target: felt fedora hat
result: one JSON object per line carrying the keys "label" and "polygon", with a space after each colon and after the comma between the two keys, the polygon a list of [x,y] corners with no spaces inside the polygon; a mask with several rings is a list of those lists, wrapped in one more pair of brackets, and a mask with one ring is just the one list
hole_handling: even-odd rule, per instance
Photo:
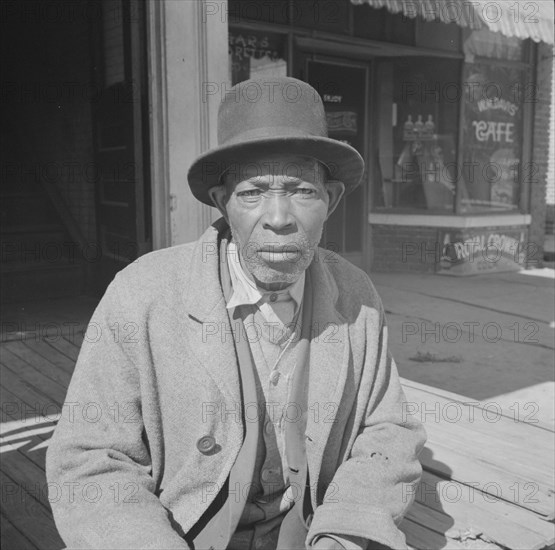
{"label": "felt fedora hat", "polygon": [[253,163],[267,155],[291,154],[316,158],[328,168],[329,178],[344,182],[346,194],[360,183],[364,170],[364,162],[360,154],[350,145],[328,137],[325,112],[322,100],[317,91],[305,82],[290,77],[266,77],[266,78],[246,80],[229,89],[223,98],[218,113],[218,146],[208,151],[197,158],[188,172],[188,181],[194,197],[206,204],[213,205],[208,193],[208,189],[221,184],[221,175],[230,168]]}

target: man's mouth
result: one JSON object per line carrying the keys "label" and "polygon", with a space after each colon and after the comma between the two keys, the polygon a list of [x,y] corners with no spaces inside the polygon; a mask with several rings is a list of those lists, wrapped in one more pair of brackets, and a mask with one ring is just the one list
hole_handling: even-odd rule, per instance
{"label": "man's mouth", "polygon": [[302,255],[301,251],[298,246],[290,245],[285,245],[281,246],[265,246],[258,249],[258,254],[264,259],[268,261],[280,262],[295,261]]}
{"label": "man's mouth", "polygon": [[287,253],[296,254],[300,252],[299,248],[294,245],[286,245],[282,246],[266,246],[259,249],[259,252],[274,253]]}

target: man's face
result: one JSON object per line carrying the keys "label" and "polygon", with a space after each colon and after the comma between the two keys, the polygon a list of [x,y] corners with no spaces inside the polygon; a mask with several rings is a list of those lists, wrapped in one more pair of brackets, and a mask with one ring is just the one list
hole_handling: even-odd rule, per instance
{"label": "man's face", "polygon": [[[239,248],[243,265],[260,287],[271,289],[279,288],[294,283],[311,262],[321,237],[324,223],[341,196],[343,186],[338,182],[326,184],[324,167],[314,159],[291,155],[287,156],[271,156],[256,160],[249,164],[238,165],[236,170],[230,170],[224,177],[225,189],[212,191],[214,200],[226,217],[231,229],[233,238]],[[337,194],[337,183],[340,189]]]}

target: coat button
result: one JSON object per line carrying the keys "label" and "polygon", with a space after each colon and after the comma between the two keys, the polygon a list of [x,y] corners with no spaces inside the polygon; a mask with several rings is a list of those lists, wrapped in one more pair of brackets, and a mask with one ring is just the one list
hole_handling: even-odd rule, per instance
{"label": "coat button", "polygon": [[214,450],[216,446],[215,438],[209,435],[207,435],[200,438],[197,442],[197,449],[203,454],[208,454]]}
{"label": "coat button", "polygon": [[275,370],[271,372],[270,377],[270,382],[274,385],[276,385],[278,382],[280,378],[280,372]]}

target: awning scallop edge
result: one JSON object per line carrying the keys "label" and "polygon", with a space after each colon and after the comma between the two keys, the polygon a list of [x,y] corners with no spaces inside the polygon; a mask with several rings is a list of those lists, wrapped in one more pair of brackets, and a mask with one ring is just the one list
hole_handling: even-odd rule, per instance
{"label": "awning scallop edge", "polygon": [[390,13],[401,14],[411,18],[419,16],[428,21],[439,20],[445,23],[455,23],[462,27],[473,29],[480,29],[486,27],[495,32],[499,32],[506,36],[522,39],[529,38],[537,42],[541,41],[554,45],[554,4],[552,0],[504,0],[354,0],[350,0],[354,5],[367,4],[374,8],[386,8]]}

